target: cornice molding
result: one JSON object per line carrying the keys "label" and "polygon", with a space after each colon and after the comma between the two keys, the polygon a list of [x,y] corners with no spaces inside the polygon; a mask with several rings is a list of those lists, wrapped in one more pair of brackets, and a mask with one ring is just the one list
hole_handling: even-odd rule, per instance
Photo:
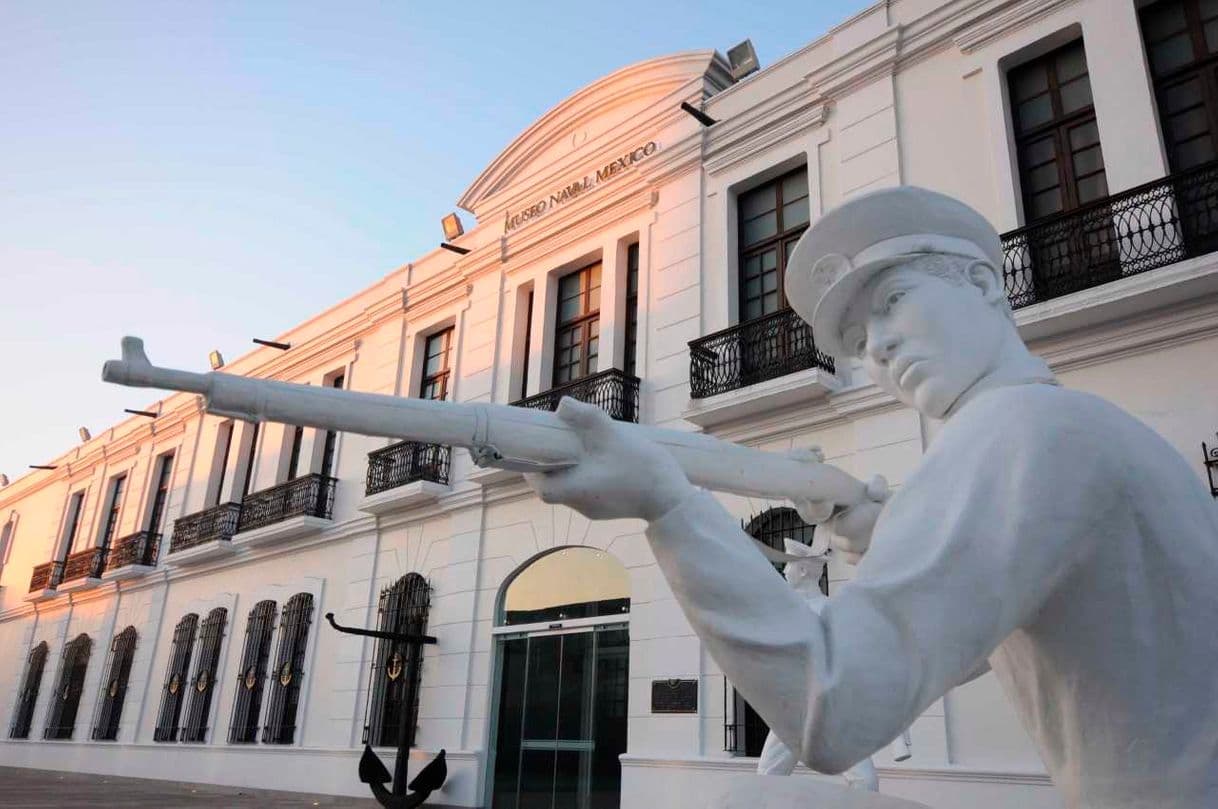
{"label": "cornice molding", "polygon": [[1077,0],[980,0],[973,0],[967,3],[958,3],[948,7],[948,13],[955,11],[947,20],[935,21],[937,27],[945,25],[953,28],[950,38],[960,51],[967,54],[975,51],[1071,4]]}
{"label": "cornice molding", "polygon": [[807,135],[808,131],[821,126],[827,121],[829,108],[824,98],[808,85],[804,84],[788,88],[756,105],[743,113],[726,120],[711,130],[704,163],[707,173],[715,175],[791,137]]}
{"label": "cornice molding", "polygon": [[891,76],[896,68],[901,49],[903,25],[893,25],[881,34],[840,57],[812,71],[805,76],[805,80],[811,87],[814,93],[827,101],[841,97],[855,89],[885,76]]}

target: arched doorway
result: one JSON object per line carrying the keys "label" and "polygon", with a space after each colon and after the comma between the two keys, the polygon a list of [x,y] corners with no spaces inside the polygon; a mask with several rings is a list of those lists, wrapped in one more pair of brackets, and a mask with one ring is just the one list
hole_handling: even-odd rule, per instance
{"label": "arched doorway", "polygon": [[503,587],[496,623],[496,716],[489,767],[490,803],[496,809],[617,809],[620,795],[620,754],[626,750],[629,641],[629,583],[627,571],[606,552],[586,547],[566,547],[539,556],[522,566]]}

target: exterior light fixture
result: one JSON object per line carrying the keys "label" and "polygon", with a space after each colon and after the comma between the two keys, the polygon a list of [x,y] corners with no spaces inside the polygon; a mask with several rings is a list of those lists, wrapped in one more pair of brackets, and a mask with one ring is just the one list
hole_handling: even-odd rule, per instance
{"label": "exterior light fixture", "polygon": [[453,212],[442,218],[442,226],[444,235],[446,241],[451,241],[459,237],[464,234],[464,230],[463,225],[457,213]]}
{"label": "exterior light fixture", "polygon": [[57,469],[57,466],[53,465],[29,465],[29,469],[46,470],[53,470]]}
{"label": "exterior light fixture", "polygon": [[0,473],[0,489],[9,485],[9,479],[7,475]]}
{"label": "exterior light fixture", "polygon": [[92,437],[90,431],[86,427],[82,426],[78,428],[78,435],[82,443],[90,441]]}
{"label": "exterior light fixture", "polygon": [[734,80],[738,81],[746,76],[759,70],[759,62],[754,48],[750,40],[746,39],[728,50],[727,55],[730,67],[730,72]]}
{"label": "exterior light fixture", "polygon": [[217,370],[223,367],[225,363],[222,355],[219,350],[212,350],[208,356],[210,366],[212,370]]}
{"label": "exterior light fixture", "polygon": [[291,348],[291,344],[269,340],[266,340],[258,338],[253,338],[253,343],[285,351]]}
{"label": "exterior light fixture", "polygon": [[465,255],[469,253],[471,249],[464,248],[445,242],[441,242],[440,247],[447,250],[458,254],[459,255]]}
{"label": "exterior light fixture", "polygon": [[703,126],[708,127],[719,122],[702,111],[693,106],[687,102],[682,102],[680,108],[700,122]]}
{"label": "exterior light fixture", "polygon": [[124,412],[134,415],[137,415],[155,419],[159,416],[156,412],[141,410],[124,408]]}

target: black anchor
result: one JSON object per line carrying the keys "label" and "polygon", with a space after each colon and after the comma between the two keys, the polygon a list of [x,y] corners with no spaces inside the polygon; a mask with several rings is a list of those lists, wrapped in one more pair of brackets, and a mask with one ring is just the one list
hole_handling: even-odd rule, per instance
{"label": "black anchor", "polygon": [[[411,809],[420,805],[435,791],[441,788],[447,778],[446,751],[442,749],[409,783],[405,783],[409,748],[407,744],[409,711],[402,711],[394,778],[367,743],[359,764],[359,780],[368,784],[376,800],[387,809]],[[342,633],[378,638],[408,644],[435,644],[434,636],[399,633],[344,627],[335,622],[333,613],[326,613],[325,617],[332,627]]]}

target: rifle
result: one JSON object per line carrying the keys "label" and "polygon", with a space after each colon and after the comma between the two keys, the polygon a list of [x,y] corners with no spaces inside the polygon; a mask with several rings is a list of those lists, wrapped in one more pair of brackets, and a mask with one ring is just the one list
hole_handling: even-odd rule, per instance
{"label": "rifle", "polygon": [[[576,464],[582,450],[579,436],[552,412],[497,404],[419,399],[360,392],[238,376],[221,372],[197,373],[152,366],[138,337],[122,338],[122,359],[105,362],[102,373],[103,381],[134,387],[149,387],[204,395],[207,412],[254,422],[267,421],[466,448],[477,465],[526,472],[552,471]],[[784,454],[757,450],[702,434],[633,424],[626,425],[669,450],[693,484],[706,488],[760,498],[782,497],[800,503],[815,501],[826,504],[811,522],[822,521],[837,511],[867,500],[882,500],[887,488],[881,477],[865,484],[837,468],[823,463],[816,451],[804,450]],[[774,561],[789,561],[785,553],[766,553]]]}

